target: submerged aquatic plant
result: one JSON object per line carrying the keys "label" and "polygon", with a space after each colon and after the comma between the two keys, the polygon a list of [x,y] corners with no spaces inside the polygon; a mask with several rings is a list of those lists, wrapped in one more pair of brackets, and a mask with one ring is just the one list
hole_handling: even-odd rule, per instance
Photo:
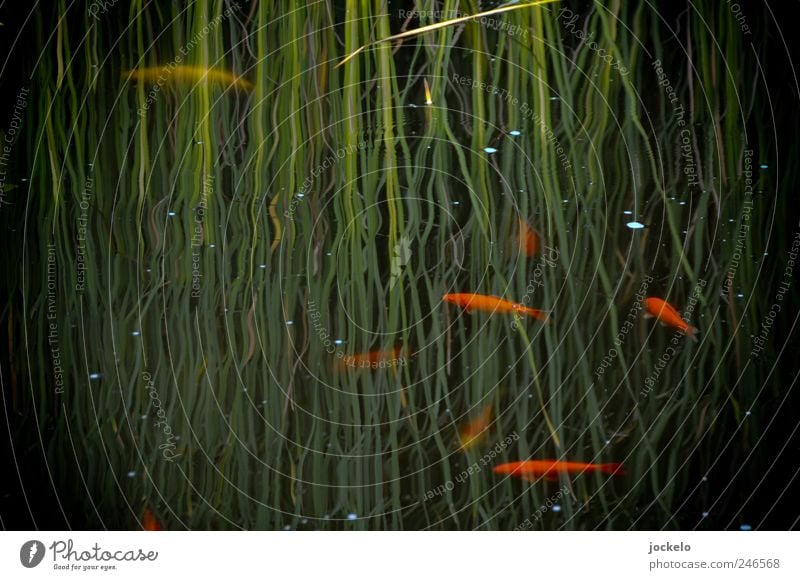
{"label": "submerged aquatic plant", "polygon": [[[755,56],[743,47],[736,21],[710,0],[665,20],[647,3],[518,4],[478,13],[478,2],[420,2],[407,18],[381,2],[261,2],[121,3],[111,9],[125,18],[98,20],[59,0],[56,17],[37,11],[41,59],[31,65],[38,116],[29,118],[30,214],[37,230],[22,254],[22,314],[8,323],[15,341],[55,333],[64,388],[53,391],[53,342],[33,340],[15,355],[32,390],[20,408],[49,430],[45,457],[63,495],[77,499],[61,509],[88,527],[137,528],[144,509],[166,529],[510,529],[612,529],[694,527],[701,507],[722,488],[698,482],[709,473],[727,482],[758,434],[737,426],[765,375],[764,367],[749,362],[749,339],[767,299],[756,292],[758,261],[741,258],[730,277],[740,224],[745,247],[756,249],[766,226],[748,216],[768,210],[765,199],[751,200],[742,163],[758,163],[751,150],[765,146],[761,128],[751,123],[764,104],[742,88],[755,69]],[[494,466],[531,459],[625,465],[626,475],[566,474],[535,484],[493,474]],[[673,333],[643,320],[637,305],[643,289],[684,309],[694,299],[691,324],[702,329],[699,344],[673,343]],[[491,312],[466,313],[441,303],[443,294],[489,294],[552,313],[551,323]],[[354,353],[390,352],[403,363],[361,372],[341,372]],[[153,94],[154,73],[180,54],[186,83],[167,83]],[[729,490],[718,499],[717,512],[734,515],[741,497]],[[485,409],[479,438],[459,439],[461,428]],[[518,241],[520,224],[537,224],[536,244]],[[559,487],[559,510],[539,510]],[[120,71],[132,71],[139,83],[120,82]]]}

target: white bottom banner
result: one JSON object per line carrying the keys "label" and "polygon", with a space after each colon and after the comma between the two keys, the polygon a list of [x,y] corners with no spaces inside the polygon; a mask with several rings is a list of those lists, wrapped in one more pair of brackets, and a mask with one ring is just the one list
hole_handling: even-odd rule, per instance
{"label": "white bottom banner", "polygon": [[539,578],[545,575],[576,579],[581,574],[613,579],[670,578],[752,578],[765,579],[800,578],[800,535],[792,532],[317,532],[5,532],[0,535],[0,579],[49,577],[137,579],[191,573],[202,574],[203,578],[235,574],[282,578],[291,577],[336,579],[383,578],[408,580],[417,577],[465,575],[470,578]]}

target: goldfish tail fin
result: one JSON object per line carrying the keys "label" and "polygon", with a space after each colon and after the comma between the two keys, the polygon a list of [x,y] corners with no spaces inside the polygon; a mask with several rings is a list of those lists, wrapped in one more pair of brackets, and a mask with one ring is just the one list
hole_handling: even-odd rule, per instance
{"label": "goldfish tail fin", "polygon": [[686,329],[686,335],[693,341],[698,343],[698,339],[696,335],[700,332],[696,327],[690,326]]}
{"label": "goldfish tail fin", "polygon": [[548,323],[550,322],[550,312],[531,308],[524,307],[519,310],[543,322]]}
{"label": "goldfish tail fin", "polygon": [[599,466],[599,469],[601,472],[613,475],[626,475],[622,463],[607,463]]}

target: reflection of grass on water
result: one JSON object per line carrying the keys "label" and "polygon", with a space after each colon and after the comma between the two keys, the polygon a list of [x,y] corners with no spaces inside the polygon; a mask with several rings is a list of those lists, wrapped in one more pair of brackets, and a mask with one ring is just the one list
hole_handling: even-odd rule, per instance
{"label": "reflection of grass on water", "polygon": [[[83,513],[91,526],[133,527],[148,505],[167,528],[432,529],[581,529],[696,525],[696,515],[672,517],[680,508],[701,506],[710,492],[695,486],[708,469],[725,478],[730,464],[714,465],[735,430],[757,388],[759,368],[747,362],[751,343],[743,338],[765,305],[763,296],[737,301],[735,293],[753,294],[754,261],[739,260],[734,283],[721,298],[745,197],[742,163],[756,136],[742,140],[745,119],[724,112],[738,99],[751,112],[751,92],[739,93],[753,57],[740,43],[736,21],[722,16],[716,26],[721,55],[698,16],[686,18],[694,76],[686,77],[686,59],[672,53],[670,32],[644,2],[572,7],[600,43],[631,72],[622,76],[562,29],[551,8],[518,9],[502,17],[531,33],[518,37],[471,22],[393,44],[377,43],[335,70],[340,59],[370,41],[397,33],[401,24],[377,3],[346,3],[355,19],[328,3],[262,2],[240,8],[205,35],[203,25],[229,6],[221,1],[157,8],[135,0],[128,29],[84,18],[41,22],[44,56],[34,72],[40,116],[31,118],[32,211],[42,235],[30,250],[28,297],[46,296],[46,246],[56,244],[58,341],[67,384],[63,396],[52,395],[48,344],[34,340],[28,366],[42,422],[55,421],[47,457],[62,489],[87,498]],[[528,306],[554,311],[553,324],[523,319],[514,333],[510,317],[463,313],[440,302],[445,292],[475,292],[522,299],[538,262],[521,256],[511,237],[519,215],[535,224],[558,259],[544,270]],[[644,276],[656,278],[649,290],[683,308],[699,279],[706,282],[693,314],[702,342],[682,342],[647,399],[640,392],[672,334],[639,318],[619,346],[614,343]],[[482,470],[428,502],[422,497],[455,477],[512,433],[518,437],[492,461],[549,458],[627,465],[624,478],[593,474],[532,485]],[[212,66],[233,71],[254,83],[250,95],[201,82],[165,86],[140,117],[150,85],[119,82],[121,69],[161,65],[195,37],[203,38],[185,57],[186,66]],[[339,372],[319,328],[346,354],[406,347],[416,353],[410,362],[390,370]],[[76,293],[76,230],[82,187],[90,178],[85,285]],[[490,404],[496,411],[486,442],[459,454],[458,429]],[[30,297],[23,312],[32,336],[42,336],[48,325],[46,303]],[[659,59],[687,115],[681,127],[652,68]],[[687,189],[681,147],[686,128],[700,186]],[[165,459],[159,408],[175,437],[174,459]],[[405,239],[410,247],[408,260],[392,273],[393,251]],[[599,379],[594,371],[615,345],[618,355]],[[744,245],[753,249],[763,227],[753,220]],[[539,508],[564,486],[559,511]],[[503,88],[511,99],[479,89],[482,83]],[[754,434],[744,429],[734,447],[751,444]],[[432,105],[424,105],[423,78],[430,86]],[[624,225],[635,219],[649,226],[635,232]],[[469,88],[452,82],[455,74],[471,80]],[[313,171],[310,189],[295,197]],[[322,317],[309,318],[312,303]]]}

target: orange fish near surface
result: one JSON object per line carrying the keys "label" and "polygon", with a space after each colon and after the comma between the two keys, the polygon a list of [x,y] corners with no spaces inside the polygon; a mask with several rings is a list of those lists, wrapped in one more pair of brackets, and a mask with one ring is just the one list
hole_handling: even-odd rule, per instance
{"label": "orange fish near surface", "polygon": [[655,317],[658,321],[667,326],[678,329],[683,332],[690,338],[696,342],[697,341],[696,334],[699,332],[697,328],[692,326],[683,320],[677,310],[667,302],[659,298],[653,297],[649,297],[644,300],[643,304],[646,318]]}
{"label": "orange fish near surface", "polygon": [[156,82],[160,85],[169,80],[180,82],[205,82],[230,86],[245,90],[253,89],[253,84],[243,78],[222,69],[197,66],[178,65],[180,66],[147,67],[123,71],[122,77],[144,82]]}
{"label": "orange fish near surface", "polygon": [[491,312],[506,313],[517,313],[526,314],[542,321],[547,321],[548,317],[548,312],[527,307],[521,304],[502,299],[498,297],[469,293],[457,293],[453,294],[445,294],[442,300],[462,307],[469,313],[473,310],[479,310]]}
{"label": "orange fish near surface", "polygon": [[350,368],[369,368],[373,369],[386,368],[391,368],[397,366],[403,366],[406,361],[402,354],[402,347],[396,347],[392,349],[383,351],[374,351],[352,355],[342,356],[340,363],[340,367],[345,369]]}
{"label": "orange fish near surface", "polygon": [[486,435],[491,421],[492,411],[492,406],[488,405],[477,418],[469,422],[461,431],[459,435],[459,439],[460,445],[459,450],[463,452],[478,444]]}
{"label": "orange fish near surface", "polygon": [[557,481],[559,473],[572,473],[595,472],[623,475],[622,463],[598,464],[552,460],[527,460],[502,464],[493,468],[493,473],[512,475],[523,479],[529,482],[535,482],[542,478],[551,481]]}
{"label": "orange fish near surface", "polygon": [[542,247],[541,238],[536,230],[531,227],[526,221],[519,217],[518,222],[518,230],[519,250],[529,257],[534,257],[540,253]]}
{"label": "orange fish near surface", "polygon": [[145,508],[142,520],[142,528],[146,531],[161,531],[161,526],[149,508]]}

